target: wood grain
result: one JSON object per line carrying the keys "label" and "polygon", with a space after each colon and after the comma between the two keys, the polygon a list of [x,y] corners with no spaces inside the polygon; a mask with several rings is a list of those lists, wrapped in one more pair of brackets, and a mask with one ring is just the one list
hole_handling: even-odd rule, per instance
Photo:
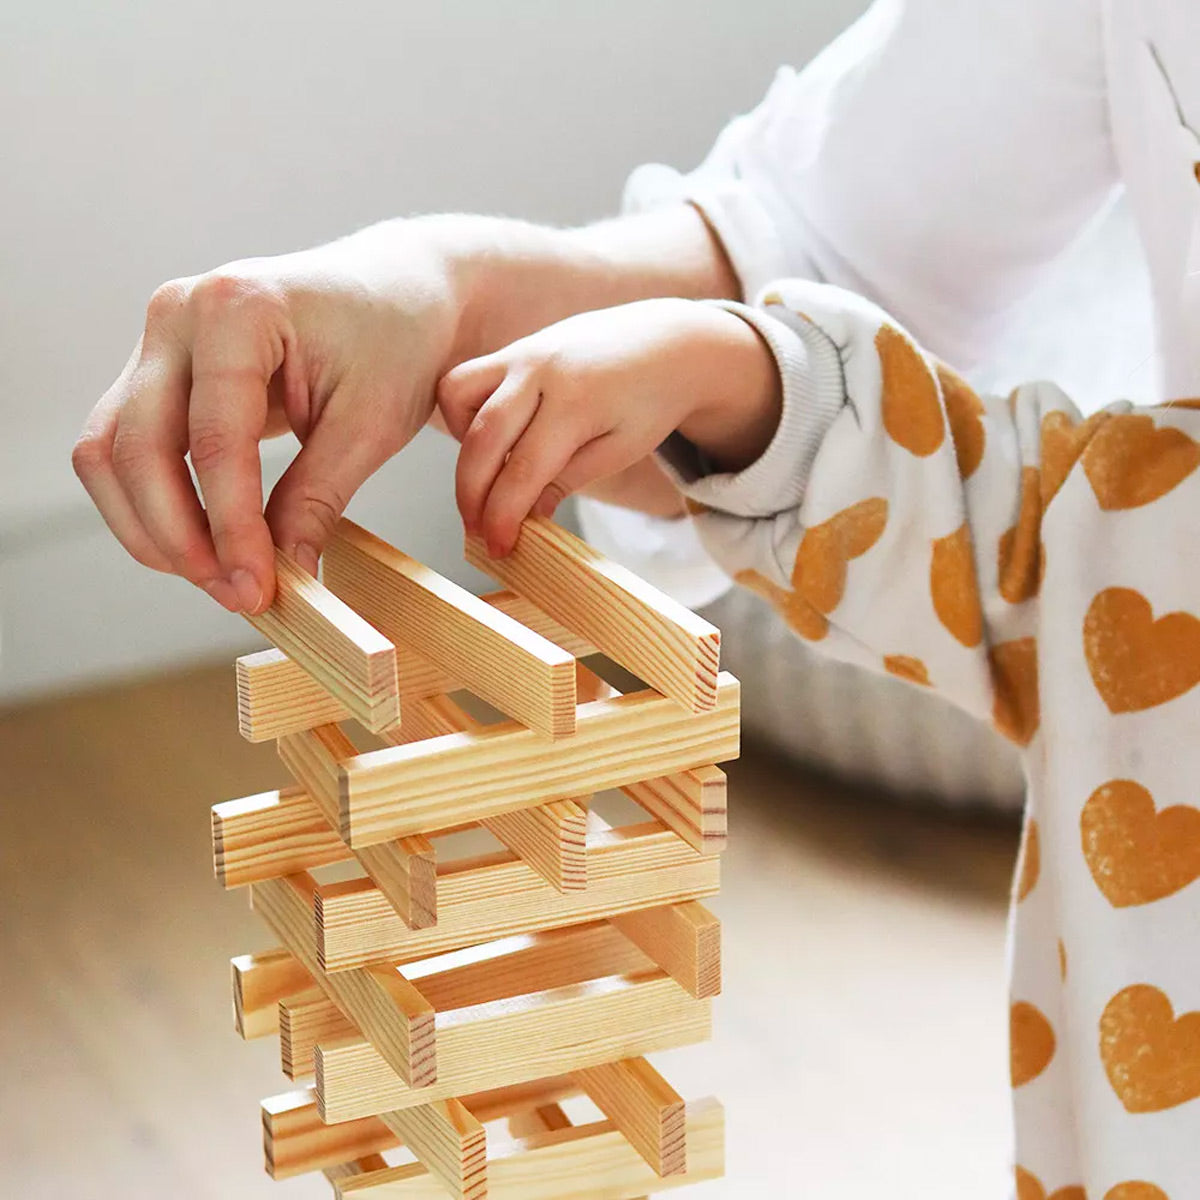
{"label": "wood grain", "polygon": [[401,1110],[382,1113],[380,1119],[412,1152],[427,1171],[456,1200],[481,1200],[488,1195],[487,1136],[482,1124],[460,1100],[451,1098]]}
{"label": "wood grain", "polygon": [[612,924],[695,997],[715,997],[721,990],[721,924],[717,917],[702,904],[693,901],[684,903],[615,914],[611,919]]}
{"label": "wood grain", "polygon": [[736,757],[739,751],[739,685],[731,675],[721,674],[716,708],[698,713],[685,712],[667,698],[649,690],[580,705],[575,737],[553,744],[514,723],[503,722],[472,733],[457,733],[344,758],[339,768],[340,834],[354,847],[488,817],[569,796],[578,796]]}
{"label": "wood grain", "polygon": [[686,1119],[684,1100],[644,1057],[624,1059],[577,1071],[575,1076],[591,1100],[629,1141],[658,1176],[684,1174],[687,1169]]}
{"label": "wood grain", "polygon": [[379,731],[401,719],[395,647],[393,643],[278,549],[276,553],[276,599],[264,613],[245,618],[303,669],[370,730]]}
{"label": "wood grain", "polygon": [[551,738],[564,737],[574,732],[576,701],[574,656],[448,579],[344,518],[324,552],[324,577],[329,588],[392,642],[409,644],[463,686],[519,722]]}
{"label": "wood grain", "polygon": [[711,1001],[692,998],[664,972],[656,971],[611,977],[446,1013],[437,1016],[438,1078],[435,1084],[410,1088],[368,1040],[352,1038],[318,1045],[316,1052],[316,1085],[321,1115],[327,1121],[342,1121],[593,1066],[624,1056],[645,1054],[705,1040],[711,1035]]}
{"label": "wood grain", "polygon": [[557,893],[528,864],[505,852],[442,865],[437,878],[439,921],[437,927],[417,930],[406,927],[377,888],[368,881],[356,880],[318,886],[314,895],[319,962],[332,973],[380,962],[410,960],[551,926],[563,926],[606,918],[622,911],[709,897],[720,889],[720,858],[701,856],[673,833],[652,822],[594,835],[588,849],[588,890]]}
{"label": "wood grain", "polygon": [[277,947],[262,952],[234,957],[231,961],[231,976],[235,1029],[245,1039],[250,1040],[276,1032],[279,1028],[278,1005],[281,998],[310,987],[313,980],[306,968],[285,948]]}
{"label": "wood grain", "polygon": [[[236,664],[239,729],[243,737],[252,742],[272,740],[290,733],[348,719],[352,714],[316,680],[279,650],[270,649],[240,657]],[[542,613],[522,597],[505,590],[486,594],[479,599],[575,656],[585,656],[596,652],[591,644]],[[396,647],[401,704],[457,690],[465,685],[402,641]]]}
{"label": "wood grain", "polygon": [[287,948],[305,966],[317,985],[376,1047],[379,1054],[397,1075],[416,1088],[432,1083],[438,1077],[433,1006],[395,968],[371,967],[334,974],[323,972],[317,959],[312,921],[314,880],[307,874],[251,885],[251,902]]}
{"label": "wood grain", "polygon": [[[378,1116],[327,1125],[319,1116],[314,1088],[309,1087],[266,1098],[261,1105],[264,1153],[268,1173],[277,1180],[325,1168],[398,1147],[401,1141]],[[571,1076],[560,1076],[462,1097],[463,1105],[482,1123],[537,1109],[577,1094],[581,1088]]]}
{"label": "wood grain", "polygon": [[525,520],[513,552],[504,559],[491,559],[479,538],[466,538],[466,561],[518,592],[650,685],[694,712],[715,706],[719,663],[720,633],[715,627],[619,565],[607,559],[578,538],[547,519],[535,518]]}
{"label": "wood grain", "polygon": [[293,1081],[313,1074],[315,1069],[313,1051],[319,1041],[334,1041],[344,1037],[360,1035],[360,1031],[328,997],[321,988],[314,986],[304,991],[282,998],[277,1005],[281,1065],[284,1075]]}
{"label": "wood grain", "polygon": [[724,852],[728,839],[727,800],[727,777],[719,767],[708,765],[670,775],[625,785],[622,790],[652,816],[674,830],[701,854],[718,854]]}
{"label": "wood grain", "polygon": [[[686,1135],[690,1151],[688,1172],[664,1177],[657,1175],[613,1124],[607,1121],[532,1135],[489,1162],[489,1197],[493,1200],[559,1200],[566,1195],[575,1200],[621,1200],[721,1177],[724,1170],[725,1114],[715,1099],[688,1104],[686,1111]],[[336,1184],[338,1197],[368,1200],[442,1200],[441,1184],[417,1163],[349,1178]]]}

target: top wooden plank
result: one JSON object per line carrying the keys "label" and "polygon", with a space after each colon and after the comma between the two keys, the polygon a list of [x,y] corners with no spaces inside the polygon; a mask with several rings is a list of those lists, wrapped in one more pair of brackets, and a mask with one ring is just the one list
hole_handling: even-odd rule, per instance
{"label": "top wooden plank", "polygon": [[277,589],[274,602],[263,614],[246,618],[281,650],[302,667],[366,727],[376,733],[396,723],[400,716],[400,707],[395,645],[282,552],[276,551]]}
{"label": "top wooden plank", "polygon": [[406,643],[475,694],[519,722],[555,739],[575,732],[575,656],[458,585],[351,522],[342,519],[324,557],[324,577],[330,588],[383,634],[397,643]]}
{"label": "top wooden plank", "polygon": [[567,628],[581,636],[657,690],[683,704],[691,712],[715,707],[719,656],[719,630],[621,566],[606,559],[581,540],[545,518],[530,518],[525,521],[513,552],[504,559],[492,559],[479,539],[467,537],[465,551],[467,561],[521,594]]}

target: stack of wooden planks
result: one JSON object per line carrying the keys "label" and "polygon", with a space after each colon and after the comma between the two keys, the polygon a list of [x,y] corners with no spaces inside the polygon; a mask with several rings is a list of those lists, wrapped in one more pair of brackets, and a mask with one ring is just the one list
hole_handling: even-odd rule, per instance
{"label": "stack of wooden planks", "polygon": [[[339,1196],[386,1200],[450,1196],[465,1200],[629,1200],[721,1175],[724,1115],[715,1100],[687,1104],[644,1056],[710,1037],[712,1000],[721,989],[720,924],[701,901],[717,892],[726,832],[726,779],[716,764],[739,754],[739,684],[718,669],[718,630],[547,520],[531,519],[511,556],[495,561],[469,539],[466,558],[510,589],[478,598],[346,520],[325,553],[322,583],[280,556],[278,598],[255,624],[275,645],[237,663],[239,724],[249,741],[273,740],[293,782],[277,791],[218,804],[212,813],[215,872],[225,888],[245,887],[280,945],[232,961],[235,1025],[245,1039],[279,1034],[283,1072],[300,1087],[261,1104],[267,1170],[276,1178],[323,1170]],[[645,821],[613,828],[589,808],[594,793],[619,788],[644,811]],[[438,861],[444,835],[479,825],[504,849]],[[646,683],[642,689],[619,695],[579,660],[600,652]],[[605,1119],[574,1126],[561,1103],[585,1095]],[[504,719],[485,724],[454,696],[474,695]],[[313,874],[334,863],[356,864],[354,877],[323,883]],[[378,744],[360,751],[347,733],[354,721]],[[411,1161],[389,1167],[383,1153],[404,1146]]]}

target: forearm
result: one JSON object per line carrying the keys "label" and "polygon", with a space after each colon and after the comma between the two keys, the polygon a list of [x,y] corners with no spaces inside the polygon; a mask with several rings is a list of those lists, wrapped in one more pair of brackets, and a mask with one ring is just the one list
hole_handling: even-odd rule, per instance
{"label": "forearm", "polygon": [[459,320],[451,357],[455,362],[489,352],[575,313],[656,297],[737,298],[738,284],[719,242],[694,207],[683,205],[660,212],[613,219],[578,229],[557,229],[513,220],[473,216],[442,216],[417,219],[427,235],[441,249],[458,306]]}

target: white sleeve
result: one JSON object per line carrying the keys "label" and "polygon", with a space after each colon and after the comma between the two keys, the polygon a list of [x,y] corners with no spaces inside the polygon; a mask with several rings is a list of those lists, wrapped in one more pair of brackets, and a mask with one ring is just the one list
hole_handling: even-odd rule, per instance
{"label": "white sleeve", "polygon": [[[730,122],[700,167],[685,175],[661,165],[640,166],[627,182],[624,209],[633,212],[689,201],[699,208],[722,240],[748,300],[774,279],[789,277],[832,283],[884,307],[936,356],[964,370],[978,363],[992,346],[1010,309],[1114,196],[1118,175],[1109,133],[1100,0],[878,0],[866,14],[799,73],[784,67],[757,109]],[[655,570],[649,542],[625,541],[640,535],[587,500],[581,506],[593,535],[608,529],[607,549],[643,575]],[[694,546],[696,577],[715,568]]]}

